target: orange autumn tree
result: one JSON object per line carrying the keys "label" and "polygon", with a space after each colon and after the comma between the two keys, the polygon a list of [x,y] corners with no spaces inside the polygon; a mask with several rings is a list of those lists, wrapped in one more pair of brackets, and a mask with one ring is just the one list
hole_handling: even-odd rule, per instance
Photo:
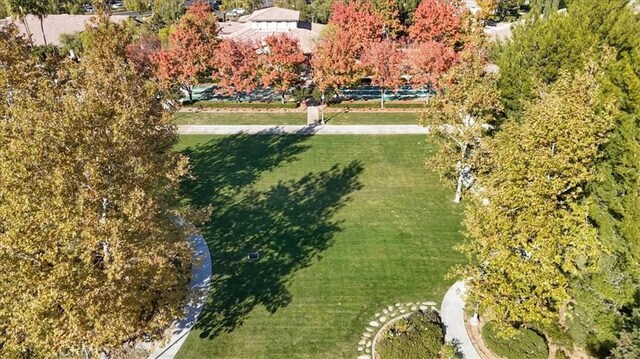
{"label": "orange autumn tree", "polygon": [[313,80],[316,85],[322,91],[332,88],[338,92],[340,87],[346,87],[354,85],[362,76],[362,68],[357,62],[363,50],[371,43],[381,39],[384,22],[382,18],[373,8],[370,2],[357,0],[347,3],[337,0],[332,6],[332,13],[329,23],[329,27],[318,44],[312,58],[313,74]]}
{"label": "orange autumn tree", "polygon": [[188,9],[187,13],[176,23],[175,29],[168,38],[168,47],[154,55],[152,59],[157,68],[156,76],[161,83],[166,86],[178,86],[188,93],[190,102],[193,101],[193,85],[208,76],[212,69],[211,64],[219,42],[217,18],[209,5],[199,2]]}
{"label": "orange autumn tree", "polygon": [[406,81],[400,77],[403,75],[403,53],[396,43],[391,41],[373,42],[369,47],[364,50],[361,57],[361,65],[365,72],[371,80],[372,85],[378,86],[380,89],[381,99],[380,103],[382,108],[384,108],[384,98],[386,90],[396,90]]}
{"label": "orange autumn tree", "polygon": [[307,59],[299,46],[298,40],[293,38],[286,34],[270,35],[264,39],[265,46],[260,57],[260,62],[261,78],[263,87],[274,87],[274,91],[277,90],[281,92],[283,104],[285,100],[285,93],[294,86],[299,83],[301,79],[300,74]]}
{"label": "orange autumn tree", "polygon": [[455,64],[458,58],[458,54],[450,47],[441,43],[433,41],[427,41],[419,43],[414,43],[408,48],[405,59],[407,73],[410,77],[409,81],[413,87],[419,89],[428,86],[436,86],[441,76]]}
{"label": "orange autumn tree", "polygon": [[383,33],[384,20],[378,12],[373,7],[370,1],[357,0],[347,3],[340,0],[332,3],[332,14],[328,24],[335,26],[341,30],[341,36],[352,37],[359,51],[372,41],[381,37]]}
{"label": "orange autumn tree", "polygon": [[334,89],[338,93],[339,88],[351,86],[361,78],[361,69],[357,63],[357,59],[358,53],[354,38],[342,35],[344,33],[336,28],[330,28],[325,34],[322,40],[316,48],[311,61],[313,69],[313,81],[319,90],[323,92],[330,89]]}
{"label": "orange autumn tree", "polygon": [[259,61],[256,47],[253,43],[233,40],[222,40],[219,45],[216,56],[211,65],[216,68],[213,74],[213,78],[218,81],[218,89],[220,93],[229,96],[236,95],[238,100],[241,93],[249,93],[253,91],[258,87],[259,81]]}
{"label": "orange autumn tree", "polygon": [[462,19],[465,12],[463,4],[458,0],[423,0],[418,7],[415,12],[412,26],[409,29],[409,37],[414,41],[420,42],[431,41],[435,41],[444,43],[450,46],[454,46],[460,38],[462,30]]}

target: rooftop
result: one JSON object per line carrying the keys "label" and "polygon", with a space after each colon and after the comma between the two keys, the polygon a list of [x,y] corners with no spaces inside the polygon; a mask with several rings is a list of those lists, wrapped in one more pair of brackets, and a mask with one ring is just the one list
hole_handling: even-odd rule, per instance
{"label": "rooftop", "polygon": [[[92,18],[96,17],[92,15],[78,15],[61,14],[57,15],[49,15],[44,18],[42,26],[44,30],[48,44],[60,45],[60,36],[63,34],[71,34],[84,31],[87,23]],[[40,20],[35,15],[27,15],[26,22],[31,33],[33,41],[35,45],[44,45],[44,41],[43,34],[40,27]],[[18,28],[21,34],[26,36],[27,32],[24,25],[21,21],[16,21],[8,17],[5,21],[14,23]],[[109,20],[118,23],[130,17],[123,15],[111,15]]]}
{"label": "rooftop", "polygon": [[295,22],[299,21],[300,17],[300,12],[298,11],[287,9],[275,7],[271,7],[259,10],[258,10],[249,15],[243,16],[239,19],[239,22],[255,22],[274,21],[291,22]]}
{"label": "rooftop", "polygon": [[251,27],[250,23],[230,22],[220,23],[220,37],[224,39],[231,39],[241,41],[247,41],[260,42],[266,37],[276,34],[284,33],[298,40],[300,47],[304,53],[312,53],[315,46],[315,42],[319,39],[320,33],[325,26],[320,24],[312,23],[305,27],[299,27],[285,31],[277,31],[279,30],[268,31],[255,29]]}

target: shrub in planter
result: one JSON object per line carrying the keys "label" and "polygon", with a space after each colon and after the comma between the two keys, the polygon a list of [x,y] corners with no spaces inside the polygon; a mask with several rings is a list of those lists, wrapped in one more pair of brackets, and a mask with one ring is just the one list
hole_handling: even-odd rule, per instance
{"label": "shrub in planter", "polygon": [[488,348],[496,354],[507,359],[519,359],[523,358],[534,359],[544,359],[548,358],[548,348],[543,338],[531,329],[519,329],[516,336],[512,338],[504,338],[499,335],[491,321],[482,328],[482,336]]}
{"label": "shrub in planter", "polygon": [[391,325],[382,335],[376,345],[376,359],[406,359],[439,358],[444,342],[444,336],[442,324],[439,314],[435,311],[420,311],[412,315],[407,318],[401,319]]}

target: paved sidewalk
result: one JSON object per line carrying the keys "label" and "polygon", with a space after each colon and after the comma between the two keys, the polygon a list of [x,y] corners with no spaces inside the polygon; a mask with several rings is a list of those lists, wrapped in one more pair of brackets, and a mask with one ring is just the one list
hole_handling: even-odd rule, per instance
{"label": "paved sidewalk", "polygon": [[465,298],[467,289],[463,281],[458,281],[446,293],[441,306],[441,316],[445,329],[445,341],[457,340],[460,344],[460,348],[463,354],[465,359],[479,359],[481,358],[475,349],[465,327],[464,318],[464,314]]}
{"label": "paved sidewalk", "polygon": [[178,125],[178,134],[200,134],[227,135],[243,133],[247,134],[268,135],[294,134],[299,135],[310,135],[314,134],[321,135],[361,134],[378,135],[419,134],[426,134],[429,132],[428,128],[417,125],[311,125],[307,126],[293,125],[284,126],[266,125],[248,125],[244,126],[238,125]]}
{"label": "paved sidewalk", "polygon": [[192,271],[193,275],[191,282],[191,299],[185,307],[185,316],[182,320],[177,321],[172,324],[173,332],[171,337],[167,344],[161,348],[158,348],[149,355],[148,359],[173,359],[186,339],[190,331],[195,324],[200,313],[208,297],[211,277],[212,273],[212,265],[210,253],[206,243],[201,234],[196,235],[192,235],[189,239],[193,246],[195,251],[195,257],[201,259],[193,265]]}

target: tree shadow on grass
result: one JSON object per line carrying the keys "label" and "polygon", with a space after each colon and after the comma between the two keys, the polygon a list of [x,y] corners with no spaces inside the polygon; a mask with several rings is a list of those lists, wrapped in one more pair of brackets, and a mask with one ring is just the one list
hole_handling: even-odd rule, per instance
{"label": "tree shadow on grass", "polygon": [[296,160],[298,154],[302,153],[308,149],[309,145],[303,144],[312,136],[307,134],[284,135],[276,130],[272,130],[255,135],[241,133],[212,140],[194,147],[187,147],[182,153],[189,157],[190,164],[194,178],[186,181],[182,187],[182,194],[192,206],[200,207],[227,203],[228,199],[246,187],[253,184],[261,177],[262,173],[272,170],[283,164]]}
{"label": "tree shadow on grass", "polygon": [[[293,272],[312,264],[323,250],[329,247],[335,234],[341,230],[341,222],[332,218],[350,199],[349,194],[362,188],[359,177],[364,168],[360,162],[354,161],[345,166],[336,165],[325,171],[310,173],[297,180],[282,181],[263,191],[248,187],[264,172],[291,160],[305,149],[302,136],[274,136],[274,138],[240,135],[206,144],[190,154],[197,183],[192,188],[192,203],[202,205],[215,203],[210,219],[201,229],[211,251],[213,263],[210,297],[195,327],[201,330],[201,338],[214,338],[223,332],[233,331],[257,305],[263,306],[272,313],[289,304],[292,298],[288,288]],[[253,261],[247,258],[249,252],[259,252],[260,258]],[[235,147],[223,147],[233,143]],[[197,158],[201,156],[213,158]]]}

